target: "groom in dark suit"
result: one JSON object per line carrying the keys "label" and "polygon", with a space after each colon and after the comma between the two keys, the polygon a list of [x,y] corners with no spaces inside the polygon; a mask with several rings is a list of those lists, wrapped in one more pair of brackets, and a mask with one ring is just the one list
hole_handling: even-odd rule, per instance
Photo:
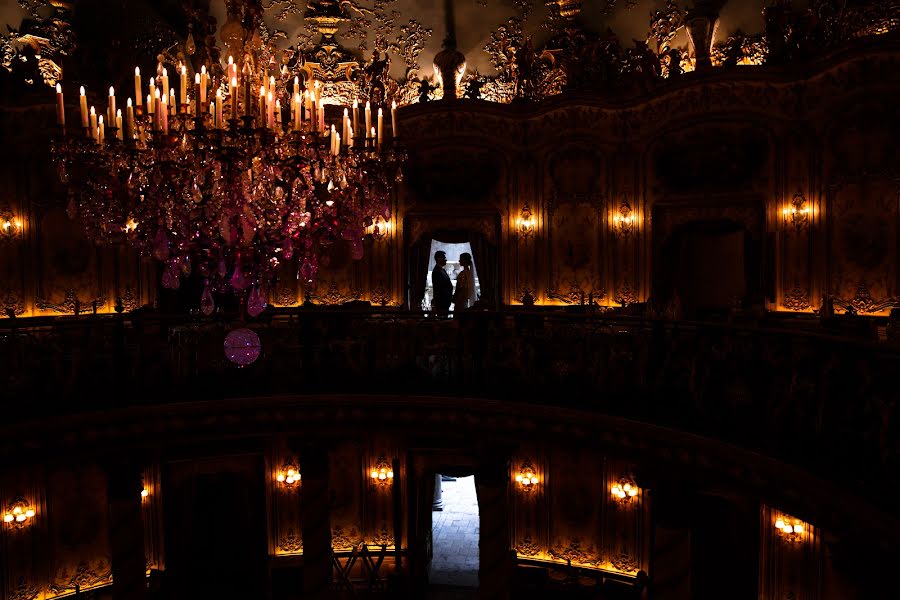
{"label": "groom in dark suit", "polygon": [[433,290],[432,309],[434,313],[440,316],[445,316],[448,314],[452,298],[453,288],[452,283],[449,276],[444,268],[447,262],[445,253],[442,251],[437,251],[434,256],[436,265],[432,272],[432,284]]}

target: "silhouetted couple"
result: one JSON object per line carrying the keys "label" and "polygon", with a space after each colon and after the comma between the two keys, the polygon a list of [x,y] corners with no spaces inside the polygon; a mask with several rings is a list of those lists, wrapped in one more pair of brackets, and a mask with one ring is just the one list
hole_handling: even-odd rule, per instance
{"label": "silhouetted couple", "polygon": [[449,275],[444,268],[447,262],[446,255],[444,251],[437,251],[434,256],[436,265],[432,272],[432,284],[433,290],[432,309],[435,314],[444,315],[449,313],[451,302],[455,305],[455,311],[470,307],[474,304],[476,299],[474,278],[472,268],[473,263],[471,254],[465,252],[460,255],[459,262],[463,269],[457,277],[455,294],[453,288],[453,284]]}

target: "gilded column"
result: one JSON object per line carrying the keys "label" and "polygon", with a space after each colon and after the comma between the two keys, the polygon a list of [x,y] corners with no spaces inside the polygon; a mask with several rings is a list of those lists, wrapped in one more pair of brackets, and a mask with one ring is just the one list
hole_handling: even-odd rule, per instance
{"label": "gilded column", "polygon": [[332,551],[328,485],[329,459],[327,450],[319,447],[306,447],[300,454],[300,468],[303,479],[301,498],[301,515],[304,561],[304,574],[303,578],[304,598],[323,599],[329,596],[332,579]]}

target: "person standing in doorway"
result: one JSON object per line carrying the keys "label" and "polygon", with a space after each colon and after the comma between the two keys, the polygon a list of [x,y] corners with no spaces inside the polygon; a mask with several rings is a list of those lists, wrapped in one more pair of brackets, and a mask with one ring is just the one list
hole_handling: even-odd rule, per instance
{"label": "person standing in doorway", "polygon": [[455,310],[461,310],[473,306],[476,300],[474,276],[472,271],[473,262],[471,254],[465,252],[460,255],[459,263],[463,269],[457,277],[456,284],[456,289],[454,298],[455,306]]}
{"label": "person standing in doorway", "polygon": [[445,252],[441,251],[437,251],[434,255],[436,265],[432,272],[432,286],[433,290],[432,307],[432,311],[439,316],[446,316],[449,312],[453,294],[453,285],[449,276],[445,269],[447,261]]}

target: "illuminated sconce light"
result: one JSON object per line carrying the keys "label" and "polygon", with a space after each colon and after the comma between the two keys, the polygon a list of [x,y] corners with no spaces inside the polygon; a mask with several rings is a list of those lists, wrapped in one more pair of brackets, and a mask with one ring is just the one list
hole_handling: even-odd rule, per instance
{"label": "illuminated sconce light", "polygon": [[805,527],[804,523],[798,519],[785,515],[776,518],[775,527],[778,537],[790,543],[801,542]]}
{"label": "illuminated sconce light", "polygon": [[797,192],[793,197],[789,205],[784,208],[782,212],[784,220],[786,226],[791,226],[795,231],[799,232],[808,227],[811,210],[808,205],[806,199],[801,192]]}
{"label": "illuminated sconce light", "polygon": [[517,230],[520,237],[524,240],[533,236],[535,228],[534,218],[527,202],[526,201],[517,220]]}
{"label": "illuminated sconce light", "polygon": [[636,223],[636,217],[632,208],[628,201],[623,201],[619,208],[612,215],[612,226],[613,232],[616,237],[628,237],[634,232]]}
{"label": "illuminated sconce light", "polygon": [[389,236],[390,235],[391,223],[390,219],[386,219],[381,215],[377,215],[374,219],[372,224],[369,229],[373,239],[380,241]]}
{"label": "illuminated sconce light", "polygon": [[292,486],[295,484],[300,484],[301,480],[301,475],[298,468],[292,463],[289,462],[284,464],[280,470],[276,474],[276,481],[286,486]]}
{"label": "illuminated sconce light", "polygon": [[634,498],[638,496],[639,489],[635,483],[627,479],[623,478],[611,486],[611,495],[616,502],[622,505],[629,504]]}
{"label": "illuminated sconce light", "polygon": [[3,521],[11,526],[20,527],[26,526],[29,521],[34,518],[36,513],[33,507],[23,497],[18,497],[9,505],[4,513]]}
{"label": "illuminated sconce light", "polygon": [[22,234],[24,230],[24,224],[22,220],[16,216],[8,206],[0,207],[0,238],[10,241],[19,238]]}
{"label": "illuminated sconce light", "polygon": [[136,231],[138,227],[138,222],[133,219],[135,218],[129,217],[124,226],[124,230],[126,234],[132,232]]}
{"label": "illuminated sconce light", "polygon": [[144,487],[141,492],[141,498],[143,499],[145,499],[149,496],[149,492],[148,488]]}
{"label": "illuminated sconce light", "polygon": [[377,460],[375,467],[370,470],[370,477],[374,483],[381,487],[387,486],[391,484],[394,477],[394,473],[390,465],[383,456]]}
{"label": "illuminated sconce light", "polygon": [[529,492],[534,489],[539,482],[539,478],[535,472],[535,469],[531,463],[526,462],[521,466],[519,471],[515,476],[515,482],[519,485],[519,489],[525,492]]}

